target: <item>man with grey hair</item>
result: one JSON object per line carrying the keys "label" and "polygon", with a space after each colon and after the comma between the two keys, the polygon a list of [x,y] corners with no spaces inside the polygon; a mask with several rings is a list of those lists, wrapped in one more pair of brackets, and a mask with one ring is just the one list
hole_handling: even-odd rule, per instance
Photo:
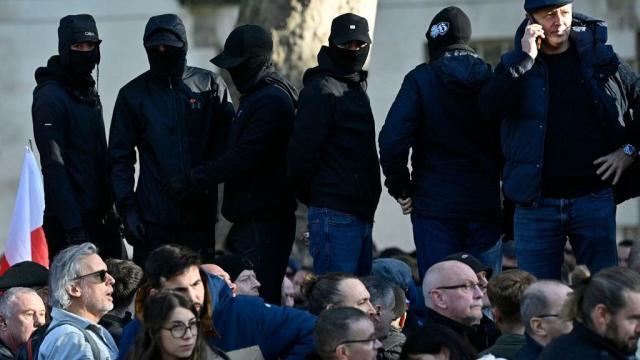
{"label": "man with grey hair", "polygon": [[14,359],[20,347],[25,344],[34,331],[45,324],[45,315],[46,311],[45,306],[42,300],[35,290],[23,287],[15,287],[7,290],[0,298],[0,360],[10,359]]}
{"label": "man with grey hair", "polygon": [[443,325],[453,330],[473,346],[477,351],[481,351],[492,345],[486,341],[485,337],[479,336],[477,327],[482,317],[482,299],[484,295],[477,276],[473,269],[464,263],[456,260],[448,260],[433,264],[424,275],[423,286],[423,292],[427,309],[425,324],[433,323]]}
{"label": "man with grey hair", "polygon": [[38,356],[39,360],[56,359],[94,359],[107,360],[116,359],[118,355],[117,347],[112,337],[107,330],[98,324],[103,315],[113,309],[113,302],[112,297],[114,280],[107,271],[107,266],[97,253],[95,245],[88,243],[67,247],[55,257],[51,266],[49,283],[50,293],[50,302],[53,308],[51,315],[52,321],[39,348]]}
{"label": "man with grey hair", "polygon": [[537,359],[544,347],[548,344],[556,337],[570,332],[572,328],[572,323],[560,316],[562,308],[572,290],[572,289],[563,283],[553,280],[541,280],[529,286],[524,293],[520,305],[520,313],[522,321],[525,327],[525,346],[516,354],[516,359],[521,360]]}
{"label": "man with grey hair", "polygon": [[374,307],[378,315],[374,323],[376,337],[381,341],[382,345],[378,353],[378,359],[398,359],[402,350],[402,346],[406,340],[406,336],[400,332],[400,330],[390,325],[396,317],[394,313],[395,301],[394,284],[380,277],[371,275],[361,279],[370,294],[370,301]]}

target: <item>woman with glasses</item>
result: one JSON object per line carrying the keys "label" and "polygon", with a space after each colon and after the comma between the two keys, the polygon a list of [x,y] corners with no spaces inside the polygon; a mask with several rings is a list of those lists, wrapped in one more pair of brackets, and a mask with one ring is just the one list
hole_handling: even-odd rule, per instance
{"label": "woman with glasses", "polygon": [[135,344],[129,353],[127,359],[144,360],[164,360],[187,359],[193,360],[206,359],[229,359],[223,352],[209,348],[202,339],[196,311],[191,301],[180,293],[173,291],[162,291],[153,295],[146,301],[143,314],[144,324],[144,330],[140,332]]}

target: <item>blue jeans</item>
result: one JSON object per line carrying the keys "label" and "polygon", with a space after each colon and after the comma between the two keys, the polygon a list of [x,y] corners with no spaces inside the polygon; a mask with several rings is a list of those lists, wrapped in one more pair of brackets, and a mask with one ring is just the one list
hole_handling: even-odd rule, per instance
{"label": "blue jeans", "polygon": [[514,218],[514,235],[516,243],[516,252],[519,268],[531,273],[540,279],[560,279],[563,260],[563,251],[567,237],[573,248],[578,264],[585,264],[593,274],[606,267],[617,265],[617,251],[615,237],[616,233],[615,214],[616,208],[611,187],[596,193],[569,199],[541,198],[537,207],[516,206]]}
{"label": "blue jeans", "polygon": [[372,223],[363,221],[352,215],[326,208],[309,207],[308,212],[309,246],[309,250],[314,262],[314,273],[319,274],[338,271],[350,273],[360,276],[369,275],[371,271],[372,257]]}
{"label": "blue jeans", "polygon": [[458,219],[440,219],[425,217],[412,213],[411,218],[413,227],[414,241],[416,246],[418,266],[422,279],[430,266],[440,261],[449,255],[460,252],[466,252],[477,258],[484,264],[493,269],[493,273],[497,274],[501,269],[502,245],[500,238],[503,230],[498,222],[481,222]]}

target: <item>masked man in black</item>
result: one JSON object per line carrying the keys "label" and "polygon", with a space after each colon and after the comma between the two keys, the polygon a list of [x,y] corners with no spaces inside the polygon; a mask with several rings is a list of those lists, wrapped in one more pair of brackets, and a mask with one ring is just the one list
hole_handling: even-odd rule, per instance
{"label": "masked man in black", "polygon": [[310,252],[314,260],[314,272],[318,274],[337,271],[349,272],[358,275],[369,275],[371,269],[373,220],[381,191],[379,162],[376,149],[374,120],[366,90],[367,72],[362,70],[367,57],[371,40],[368,33],[367,19],[350,13],[337,16],[332,22],[329,46],[323,46],[318,55],[318,66],[307,70],[303,78],[304,88],[301,92],[298,112],[289,149],[289,173],[299,200],[308,205]]}
{"label": "masked man in black", "polygon": [[222,213],[233,225],[226,239],[228,249],[250,260],[255,268],[258,279],[261,284],[260,295],[267,302],[280,305],[282,279],[285,273],[295,234],[295,214],[296,202],[286,182],[286,152],[293,126],[297,94],[296,89],[274,69],[271,60],[273,41],[269,32],[257,25],[244,25],[235,29],[226,40],[223,52],[212,59],[212,63],[228,71],[235,86],[241,94],[239,107],[230,128],[228,146],[221,157],[202,166],[194,168],[189,174],[172,179],[168,186],[176,197],[180,198],[193,191],[214,191],[219,183],[225,183]]}
{"label": "masked man in black", "polygon": [[[144,43],[151,69],[131,81],[121,89],[116,101],[109,137],[109,152],[112,169],[111,175],[117,208],[124,220],[127,241],[134,245],[134,262],[144,264],[147,253],[166,243],[178,243],[196,250],[209,262],[214,256],[215,248],[215,225],[217,202],[217,190],[193,192],[178,198],[162,186],[168,179],[189,173],[190,169],[213,159],[224,136],[224,129],[233,115],[233,107],[230,101],[226,85],[222,79],[210,71],[186,65],[187,39],[185,27],[180,18],[172,13],[151,17],[145,28]],[[134,166],[136,162],[136,148],[139,155],[140,171],[136,188],[134,193]]]}
{"label": "masked man in black", "polygon": [[48,244],[50,260],[61,250],[69,245],[91,241],[100,248],[101,256],[107,258],[120,258],[122,254],[122,245],[117,218],[113,209],[113,199],[110,188],[107,161],[107,145],[101,104],[92,72],[100,60],[100,44],[96,24],[91,14],[65,16],[61,19],[58,30],[58,55],[52,56],[45,67],[38,68],[35,73],[37,85],[33,95],[32,116],[35,140],[40,154],[45,190],[45,202],[44,229]]}

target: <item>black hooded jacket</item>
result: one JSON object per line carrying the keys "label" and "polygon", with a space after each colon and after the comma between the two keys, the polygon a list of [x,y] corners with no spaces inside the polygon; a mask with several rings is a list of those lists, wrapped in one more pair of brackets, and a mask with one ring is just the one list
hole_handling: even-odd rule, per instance
{"label": "black hooded jacket", "polygon": [[[161,191],[161,186],[167,179],[188,174],[191,169],[213,159],[224,136],[224,129],[234,114],[226,85],[222,78],[207,70],[186,66],[181,78],[162,75],[148,71],[129,82],[119,91],[114,110],[109,137],[109,152],[112,169],[111,176],[117,208],[121,212],[138,211],[143,220],[164,226],[216,221],[217,191],[200,194],[191,201],[179,204]],[[145,29],[145,39],[153,32],[163,30],[172,32],[182,40],[186,49],[187,39],[185,29],[176,15],[159,17]],[[140,172],[134,194],[134,165],[136,161],[136,147],[139,154]]]}
{"label": "black hooded jacket", "polygon": [[229,130],[228,147],[221,157],[192,171],[191,176],[197,187],[204,190],[215,190],[218,183],[225,183],[222,213],[229,221],[236,222],[257,219],[265,219],[293,213],[296,207],[295,199],[286,182],[286,152],[293,125],[297,100],[297,90],[277,72],[271,71],[257,81],[240,99],[240,104]]}
{"label": "black hooded jacket", "polygon": [[[499,122],[495,119],[485,119],[480,114],[478,98],[481,89],[491,78],[491,68],[470,49],[449,48],[427,64],[421,64],[407,74],[396,98],[390,109],[379,137],[381,167],[386,177],[385,184],[393,197],[412,197],[414,211],[422,216],[428,217],[462,219],[477,221],[498,221],[500,217],[500,199],[499,176],[501,164]],[[412,171],[410,175],[407,163],[410,149]]]}
{"label": "black hooded jacket", "polygon": [[332,209],[350,214],[366,221],[373,221],[374,216],[381,192],[380,171],[375,140],[375,126],[368,96],[366,92],[366,72],[362,71],[354,74],[346,74],[334,64],[327,53],[328,48],[323,46],[318,55],[319,66],[306,71],[303,79],[304,87],[300,95],[299,107],[288,154],[289,164],[288,173],[299,200],[310,206]]}
{"label": "black hooded jacket", "polygon": [[110,191],[107,163],[107,143],[100,100],[95,90],[93,81],[90,77],[83,79],[69,73],[60,63],[59,56],[52,56],[45,67],[38,68],[35,73],[37,85],[33,93],[32,115],[34,134],[40,156],[45,188],[45,216],[56,216],[66,230],[82,226],[84,217],[100,218],[106,215],[112,208],[113,203]]}

